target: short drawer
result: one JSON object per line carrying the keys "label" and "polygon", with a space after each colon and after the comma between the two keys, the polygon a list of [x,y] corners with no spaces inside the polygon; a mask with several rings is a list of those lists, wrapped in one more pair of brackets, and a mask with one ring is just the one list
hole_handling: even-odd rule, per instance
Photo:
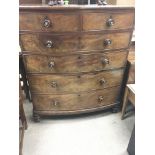
{"label": "short drawer", "polygon": [[115,103],[118,97],[119,92],[120,88],[118,87],[112,87],[114,88],[110,88],[102,90],[90,92],[81,93],[77,94],[61,94],[53,95],[49,94],[45,95],[37,94],[32,94],[32,100],[34,108],[34,110],[46,110],[51,111],[49,110],[59,111],[74,110],[87,109],[100,107],[108,105],[113,104]]}
{"label": "short drawer", "polygon": [[46,55],[32,54],[24,55],[24,61],[27,72],[32,73],[73,73],[97,71],[111,69],[124,67],[125,63],[126,63],[127,51],[124,51],[120,52],[107,52],[103,53],[85,54],[80,54],[65,56],[58,56]]}
{"label": "short drawer", "polygon": [[70,92],[77,92],[94,90],[106,88],[116,86],[121,85],[122,80],[123,76],[123,69],[118,69],[120,70],[107,71],[92,73],[82,74],[70,75],[53,74],[55,75],[47,74],[49,75],[43,74],[33,74],[28,76],[29,86],[30,84],[30,89],[32,93],[51,93]]}
{"label": "short drawer", "polygon": [[109,13],[104,12],[106,13],[91,13],[83,14],[83,29],[84,31],[95,30],[105,30],[128,29],[133,28],[134,22],[134,12],[127,12],[119,13],[115,12]]}
{"label": "short drawer", "polygon": [[20,30],[38,31],[49,32],[67,32],[72,31],[72,32],[80,30],[79,29],[79,16],[75,14],[70,13],[66,14],[56,13],[20,13],[19,18],[20,26]]}
{"label": "short drawer", "polygon": [[93,50],[104,50],[119,49],[123,49],[128,48],[130,40],[131,34],[131,32],[122,32],[120,33],[115,33],[99,34],[91,34],[83,35],[81,39],[81,47],[79,47],[83,50],[88,50],[86,51]]}
{"label": "short drawer", "polygon": [[37,52],[40,53],[53,53],[57,54],[64,53],[72,53],[80,50],[83,51],[88,51],[88,52],[96,50],[103,50],[120,49],[124,49],[128,48],[130,40],[131,34],[131,32],[120,32],[122,33],[118,33],[98,34],[89,34],[77,35],[73,34],[65,35],[37,34],[22,34],[20,35],[20,39],[23,51]]}

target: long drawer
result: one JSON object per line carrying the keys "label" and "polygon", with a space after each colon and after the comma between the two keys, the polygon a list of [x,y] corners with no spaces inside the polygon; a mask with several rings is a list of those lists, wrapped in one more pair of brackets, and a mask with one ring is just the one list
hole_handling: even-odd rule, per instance
{"label": "long drawer", "polygon": [[78,54],[72,55],[58,56],[46,55],[32,54],[28,54],[24,55],[24,59],[25,65],[27,72],[32,73],[67,73],[87,72],[103,70],[111,69],[115,68],[119,68],[124,67],[125,63],[126,63],[127,51],[117,52],[116,51],[114,52],[97,53],[91,54]]}
{"label": "long drawer", "polygon": [[89,51],[87,52],[94,50],[103,50],[120,49],[124,49],[128,48],[130,40],[131,34],[131,32],[121,32],[119,33],[115,33],[101,34],[103,33],[97,34],[84,34],[80,36],[80,35],[73,34],[67,35],[62,35],[42,34],[38,34],[40,33],[34,34],[22,34],[20,35],[20,39],[23,51],[28,51],[46,53],[51,53],[60,54],[66,52],[64,53],[74,52],[78,50]]}
{"label": "long drawer", "polygon": [[114,88],[110,88],[102,90],[89,92],[82,93],[76,94],[62,94],[52,95],[50,94],[48,95],[32,94],[32,98],[34,107],[34,110],[45,110],[49,111],[54,110],[54,111],[76,110],[82,109],[83,110],[89,108],[94,108],[108,105],[113,104],[116,102],[120,88],[118,87],[112,87]]}
{"label": "long drawer", "polygon": [[68,14],[60,13],[20,13],[19,19],[20,25],[20,30],[38,31],[49,32],[71,32],[78,31],[79,29],[80,23],[79,19],[79,15],[74,13],[66,13]]}
{"label": "long drawer", "polygon": [[93,30],[105,30],[126,29],[133,28],[134,20],[134,13],[132,12],[121,12],[123,13],[113,12],[110,13],[106,12],[102,12],[100,13],[91,13],[83,14],[83,29],[84,31]]}
{"label": "long drawer", "polygon": [[70,92],[74,92],[87,91],[101,89],[116,86],[121,85],[121,83],[123,76],[123,69],[119,69],[119,70],[106,71],[94,73],[81,74],[71,75],[64,75],[58,74],[54,75],[48,74],[49,75],[43,74],[36,74],[28,75],[28,77],[30,88],[32,93],[51,93]]}

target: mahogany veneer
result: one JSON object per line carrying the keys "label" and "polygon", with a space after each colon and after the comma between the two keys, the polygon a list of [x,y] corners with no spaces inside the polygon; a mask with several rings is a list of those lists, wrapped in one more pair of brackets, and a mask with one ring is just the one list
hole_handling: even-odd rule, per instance
{"label": "mahogany veneer", "polygon": [[115,111],[117,110],[120,104],[120,93],[124,71],[127,60],[128,51],[134,26],[134,7],[109,6],[85,5],[52,6],[37,4],[39,5],[32,5],[20,5],[20,44],[25,65],[31,93],[32,97],[34,121],[38,121],[40,115],[62,115],[77,114],[102,110],[106,108],[111,108]]}

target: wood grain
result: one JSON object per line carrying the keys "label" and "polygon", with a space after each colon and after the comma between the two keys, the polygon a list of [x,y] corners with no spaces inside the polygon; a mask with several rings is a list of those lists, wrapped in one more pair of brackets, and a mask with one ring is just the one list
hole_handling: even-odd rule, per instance
{"label": "wood grain", "polygon": [[[47,95],[33,94],[32,95],[34,106],[34,110],[51,110],[55,111],[68,110],[75,110],[99,107],[102,106],[109,105],[116,102],[117,99],[120,87],[114,87],[112,88],[86,93],[72,94],[67,94],[55,95],[51,94]],[[99,99],[102,95],[103,99],[101,102]]]}
{"label": "wood grain", "polygon": [[[29,81],[32,98],[34,120],[39,121],[39,115],[60,115],[77,114],[96,111],[114,107],[118,109],[120,101],[120,88],[122,85],[122,78],[127,59],[128,51],[134,26],[134,7],[123,6],[117,6],[79,5],[57,6],[51,6],[38,4],[34,5],[29,4],[25,5],[21,5],[19,10],[20,12],[20,43],[22,50],[22,55],[24,59],[24,63]],[[113,23],[108,26],[106,20],[112,19]],[[46,18],[50,26],[45,27],[44,23]],[[109,44],[106,46],[107,40]]]}
{"label": "wood grain", "polygon": [[67,75],[53,74],[55,75],[47,74],[33,74],[28,75],[29,85],[30,83],[30,88],[32,93],[54,93],[73,92],[77,92],[94,90],[106,88],[116,86],[121,85],[122,80],[124,71],[123,69],[119,69],[119,70],[106,71],[102,72],[91,73],[83,74]]}
{"label": "wood grain", "polygon": [[[79,19],[78,21],[79,16],[78,14],[72,13],[68,14],[52,13],[53,14],[47,13],[20,13],[19,19],[20,25],[20,30],[40,31],[47,32],[70,32],[78,31],[79,29]],[[45,19],[45,18],[49,19],[51,23],[51,27],[50,25],[48,28],[44,27],[43,23]]]}
{"label": "wood grain", "polygon": [[[21,36],[20,34],[20,39],[23,46],[23,50],[26,51],[30,51],[42,53],[53,53],[60,54],[66,52],[66,53],[70,51],[74,51],[79,49],[79,37],[74,35],[58,35],[60,36],[55,35],[37,34],[22,34]],[[52,41],[53,45],[51,48],[47,48],[46,46],[46,42],[48,41]]]}
{"label": "wood grain", "polygon": [[[121,51],[123,52],[107,52],[103,53],[85,54],[73,55],[59,56],[32,54],[24,55],[24,58],[25,66],[27,70],[27,72],[32,73],[70,73],[89,72],[93,71],[106,70],[111,69],[124,67],[124,66],[126,63],[127,52],[125,51]],[[51,63],[55,63],[53,67],[49,67],[50,62]],[[107,64],[103,61],[107,60],[110,62]]]}
{"label": "wood grain", "polygon": [[[101,34],[85,35],[84,34],[81,38],[81,49],[84,50],[95,50],[116,49],[128,48],[129,43],[130,39],[130,34],[132,33],[128,32],[125,32],[121,33],[117,33]],[[105,44],[104,46],[104,42],[106,39],[110,39],[112,42],[111,44],[106,46]]]}
{"label": "wood grain", "polygon": [[[109,13],[104,12],[100,13],[88,13],[83,15],[83,29],[84,31],[89,30],[103,30],[124,29],[132,28],[134,23],[134,14],[133,12],[127,13],[122,13],[124,12],[120,13],[115,12]],[[114,21],[114,25],[112,26],[107,26],[107,22],[109,18],[110,19],[112,18]]]}
{"label": "wood grain", "polygon": [[[84,50],[88,52],[92,50],[104,50],[119,49],[128,48],[130,40],[131,34],[130,32],[122,32],[124,33],[119,33],[101,34],[85,34],[80,36],[78,35],[57,35],[33,34],[21,34],[20,37],[21,42],[23,46],[23,50],[25,51],[29,51],[43,53],[53,53],[58,54],[71,52],[69,53],[74,53],[78,50]],[[111,44],[106,46],[104,43],[104,42],[106,39],[110,39],[111,40]],[[51,48],[48,48],[46,45],[47,41],[51,41],[53,44]]]}

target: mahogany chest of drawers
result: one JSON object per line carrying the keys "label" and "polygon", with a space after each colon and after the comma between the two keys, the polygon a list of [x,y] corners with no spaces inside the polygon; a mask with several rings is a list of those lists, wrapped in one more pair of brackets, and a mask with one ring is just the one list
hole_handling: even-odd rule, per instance
{"label": "mahogany chest of drawers", "polygon": [[39,115],[62,115],[77,114],[102,110],[106,108],[116,108],[120,103],[120,93],[124,71],[133,30],[134,26],[134,7],[105,6],[89,5],[83,6],[74,5],[64,6],[49,6],[39,4],[41,5],[20,5],[20,44],[29,83],[33,106],[33,114],[35,121],[39,120]]}

